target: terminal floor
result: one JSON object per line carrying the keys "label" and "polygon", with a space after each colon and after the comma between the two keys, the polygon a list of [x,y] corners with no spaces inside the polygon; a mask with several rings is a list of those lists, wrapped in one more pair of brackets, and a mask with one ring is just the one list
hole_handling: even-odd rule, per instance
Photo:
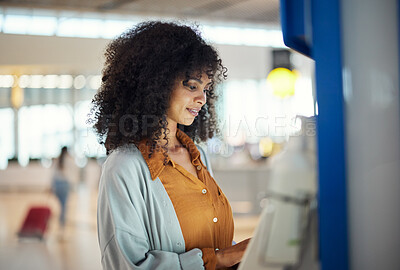
{"label": "terminal floor", "polygon": [[[24,269],[39,270],[93,270],[101,269],[100,254],[97,240],[96,217],[96,207],[97,193],[96,189],[82,184],[75,189],[71,194],[68,202],[67,223],[64,231],[60,230],[58,223],[59,206],[55,197],[50,192],[0,190],[0,270],[20,270]],[[31,239],[19,239],[17,233],[26,214],[27,209],[33,205],[47,205],[51,207],[52,212],[47,233],[43,241]],[[234,240],[238,242],[252,236],[254,230],[258,222],[258,216],[235,216],[235,233]]]}

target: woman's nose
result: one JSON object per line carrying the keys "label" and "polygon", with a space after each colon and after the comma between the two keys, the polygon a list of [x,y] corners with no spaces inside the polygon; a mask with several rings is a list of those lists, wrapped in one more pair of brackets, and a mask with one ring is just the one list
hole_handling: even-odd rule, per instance
{"label": "woman's nose", "polygon": [[197,103],[202,105],[203,106],[206,102],[206,93],[202,91],[198,91],[198,95],[197,93],[195,100]]}

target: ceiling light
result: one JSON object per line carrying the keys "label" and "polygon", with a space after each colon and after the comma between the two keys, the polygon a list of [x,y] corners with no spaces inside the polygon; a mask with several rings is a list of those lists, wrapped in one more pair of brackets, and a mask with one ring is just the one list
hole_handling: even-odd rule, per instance
{"label": "ceiling light", "polygon": [[23,75],[19,77],[18,82],[19,87],[23,88],[27,88],[29,85],[31,80],[31,76],[29,75]]}
{"label": "ceiling light", "polygon": [[99,75],[95,75],[90,78],[89,84],[92,89],[96,89],[96,90],[100,88],[102,80],[101,81],[101,76]]}
{"label": "ceiling light", "polygon": [[77,75],[79,76],[75,77],[73,85],[74,85],[74,88],[78,89],[82,89],[85,85],[86,84],[86,80],[84,76],[82,75]]}
{"label": "ceiling light", "polygon": [[59,78],[58,88],[65,89],[71,88],[73,84],[73,77],[70,75],[60,75]]}
{"label": "ceiling light", "polygon": [[0,87],[6,88],[10,88],[11,87],[14,85],[14,76],[10,75],[0,75]]}
{"label": "ceiling light", "polygon": [[28,86],[30,88],[41,88],[42,86],[42,81],[44,76],[42,75],[31,75],[31,80]]}
{"label": "ceiling light", "polygon": [[47,75],[43,77],[42,86],[44,88],[50,89],[52,88],[56,88],[58,87],[59,79],[58,75]]}

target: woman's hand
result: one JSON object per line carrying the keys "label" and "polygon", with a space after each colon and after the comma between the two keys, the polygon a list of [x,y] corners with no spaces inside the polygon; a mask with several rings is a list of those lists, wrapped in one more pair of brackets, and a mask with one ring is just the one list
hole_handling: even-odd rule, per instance
{"label": "woman's hand", "polygon": [[220,250],[216,250],[216,254],[217,260],[216,269],[230,267],[240,262],[243,256],[248,244],[250,240],[250,238],[231,246]]}

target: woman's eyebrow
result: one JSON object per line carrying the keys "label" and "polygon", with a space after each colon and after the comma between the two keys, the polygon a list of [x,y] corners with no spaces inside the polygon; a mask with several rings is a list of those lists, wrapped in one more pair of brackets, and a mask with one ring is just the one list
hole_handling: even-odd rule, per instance
{"label": "woman's eyebrow", "polygon": [[[201,79],[195,78],[189,78],[189,80],[194,80],[200,83],[201,84],[203,84],[203,81]],[[207,85],[209,85],[213,82],[209,81],[211,82],[207,83]]]}
{"label": "woman's eyebrow", "polygon": [[201,79],[195,78],[189,78],[189,80],[194,80],[200,83],[201,84],[203,84],[203,81]]}

